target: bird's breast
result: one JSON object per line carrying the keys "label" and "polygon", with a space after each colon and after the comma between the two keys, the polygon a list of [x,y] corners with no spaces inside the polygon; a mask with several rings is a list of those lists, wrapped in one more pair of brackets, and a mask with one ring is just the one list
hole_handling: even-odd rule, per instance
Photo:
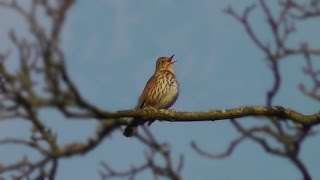
{"label": "bird's breast", "polygon": [[166,109],[173,105],[177,98],[179,94],[179,85],[173,73],[165,71],[166,72],[160,73],[156,76],[154,85],[150,90],[146,100],[147,105],[153,107],[162,109]]}

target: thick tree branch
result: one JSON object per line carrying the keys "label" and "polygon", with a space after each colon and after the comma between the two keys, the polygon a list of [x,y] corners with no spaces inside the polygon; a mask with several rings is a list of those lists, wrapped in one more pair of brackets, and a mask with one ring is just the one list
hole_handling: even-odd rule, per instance
{"label": "thick tree branch", "polygon": [[320,123],[320,113],[316,113],[311,115],[305,115],[297,112],[291,109],[278,106],[274,106],[270,107],[266,106],[247,106],[243,107],[223,110],[215,110],[204,112],[177,112],[170,110],[155,110],[151,109],[135,110],[129,110],[119,111],[112,113],[105,113],[104,119],[105,118],[142,117],[147,119],[152,118],[160,119],[165,121],[178,122],[183,122],[206,121],[211,121],[228,119],[245,117],[252,116],[277,117],[281,119],[286,119],[290,120],[299,124],[308,126]]}

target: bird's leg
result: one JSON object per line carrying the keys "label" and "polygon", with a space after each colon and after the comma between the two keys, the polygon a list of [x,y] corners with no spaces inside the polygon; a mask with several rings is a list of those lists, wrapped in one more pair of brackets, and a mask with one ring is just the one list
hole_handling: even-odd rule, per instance
{"label": "bird's leg", "polygon": [[[176,112],[174,109],[160,109],[161,112],[168,112],[170,114]],[[152,120],[148,120],[148,126],[149,126],[157,119],[150,119]],[[155,108],[150,108],[154,111],[155,110],[159,110]]]}
{"label": "bird's leg", "polygon": [[[158,111],[156,110],[160,110],[156,108],[151,106],[146,106],[148,107],[144,107],[143,110],[145,110],[149,113],[152,113]],[[149,126],[156,120],[154,119],[148,119],[144,121],[147,122],[148,120],[148,126]]]}
{"label": "bird's leg", "polygon": [[144,107],[143,110],[145,110],[149,112],[151,112],[154,111],[152,112],[159,110],[157,108],[150,106],[146,106],[148,107]]}
{"label": "bird's leg", "polygon": [[167,109],[165,110],[170,112],[168,113],[173,113],[177,112],[173,109]]}
{"label": "bird's leg", "polygon": [[[164,113],[168,115],[172,116],[172,114],[176,112],[174,109],[163,109],[159,110],[163,113]],[[162,121],[160,118],[159,121]],[[168,120],[170,120],[169,118]]]}

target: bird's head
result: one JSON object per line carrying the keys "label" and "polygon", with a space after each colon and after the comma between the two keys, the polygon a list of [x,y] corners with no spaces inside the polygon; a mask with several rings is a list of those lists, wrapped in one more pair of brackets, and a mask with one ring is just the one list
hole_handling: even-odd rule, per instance
{"label": "bird's head", "polygon": [[174,55],[170,56],[172,57],[161,57],[157,59],[156,66],[156,72],[160,71],[165,70],[172,72],[173,72],[173,63],[177,62],[175,61],[173,61],[173,59]]}

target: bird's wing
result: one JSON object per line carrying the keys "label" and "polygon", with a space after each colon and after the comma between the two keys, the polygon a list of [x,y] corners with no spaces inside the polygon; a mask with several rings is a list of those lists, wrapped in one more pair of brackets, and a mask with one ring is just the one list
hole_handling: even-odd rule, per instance
{"label": "bird's wing", "polygon": [[147,82],[141,95],[139,98],[138,103],[136,107],[138,109],[144,108],[145,102],[147,98],[148,94],[155,84],[156,80],[156,78],[155,80],[156,76],[154,74]]}

